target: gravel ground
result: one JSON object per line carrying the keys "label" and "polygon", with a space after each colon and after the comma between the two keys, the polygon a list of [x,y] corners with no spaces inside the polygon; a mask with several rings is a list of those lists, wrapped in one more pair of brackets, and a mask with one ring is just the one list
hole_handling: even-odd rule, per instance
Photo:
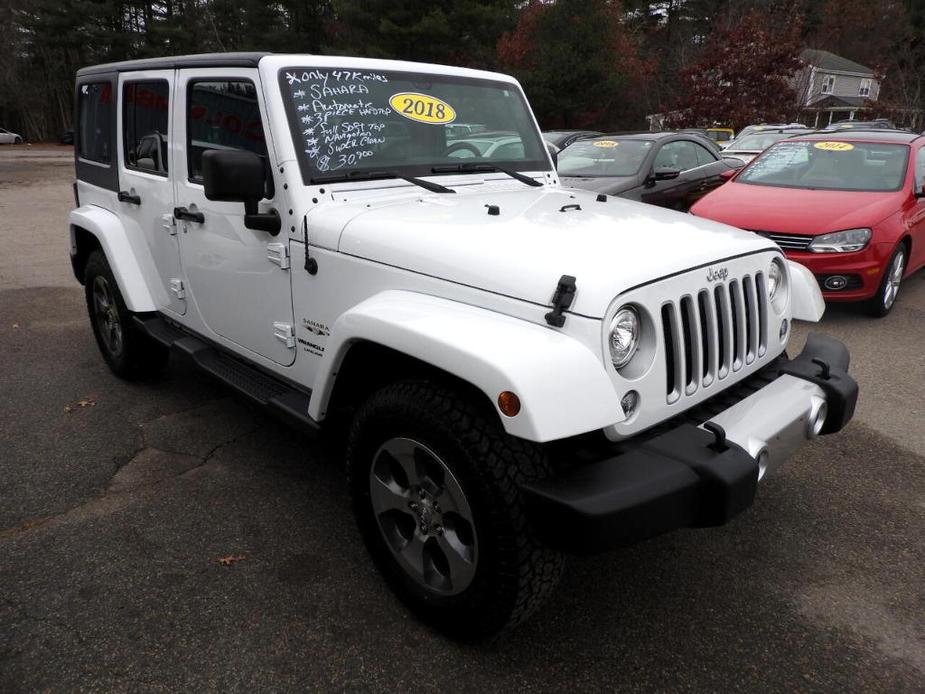
{"label": "gravel ground", "polygon": [[[68,149],[0,148],[0,494],[0,691],[285,691],[641,691],[924,691],[925,657],[925,435],[920,390],[925,383],[925,272],[909,280],[892,316],[876,322],[844,309],[831,310],[819,328],[849,342],[862,392],[857,417],[845,432],[810,444],[761,487],[755,507],[727,527],[679,532],[603,556],[573,560],[556,598],[528,624],[499,644],[470,646],[450,642],[417,623],[388,592],[367,559],[351,518],[339,463],[318,444],[252,409],[183,362],[174,361],[163,379],[150,385],[125,384],[109,374],[97,352],[67,257],[66,214],[72,203]],[[805,339],[806,326],[799,325],[796,344]]]}

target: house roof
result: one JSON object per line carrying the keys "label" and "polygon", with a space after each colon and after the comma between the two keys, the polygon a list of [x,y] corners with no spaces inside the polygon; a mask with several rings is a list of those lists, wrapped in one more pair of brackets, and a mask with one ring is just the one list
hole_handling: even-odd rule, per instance
{"label": "house roof", "polygon": [[866,97],[852,96],[844,96],[826,95],[809,104],[809,108],[827,108],[838,107],[863,108],[870,99]]}
{"label": "house roof", "polygon": [[801,59],[805,62],[818,68],[837,71],[857,73],[873,76],[873,70],[856,62],[824,50],[812,49],[804,49],[801,53]]}

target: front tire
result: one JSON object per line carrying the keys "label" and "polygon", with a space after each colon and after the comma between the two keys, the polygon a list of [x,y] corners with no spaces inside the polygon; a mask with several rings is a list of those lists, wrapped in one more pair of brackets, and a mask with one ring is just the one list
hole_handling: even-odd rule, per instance
{"label": "front tire", "polygon": [[15,145],[19,145],[23,142],[22,138],[17,136],[14,140],[13,144]]}
{"label": "front tire", "polygon": [[135,327],[132,313],[126,306],[105,254],[99,249],[90,254],[85,268],[84,281],[86,302],[93,332],[102,356],[112,371],[122,379],[135,380],[152,378],[163,370],[169,358],[169,350],[164,346],[154,342]]}
{"label": "front tire", "polygon": [[888,263],[882,280],[877,293],[870,301],[868,305],[868,311],[873,317],[882,318],[889,314],[895,305],[900,289],[907,261],[907,248],[904,243],[900,243],[895,250]]}
{"label": "front tire", "polygon": [[489,636],[521,623],[540,606],[556,587],[564,566],[562,555],[539,544],[528,524],[518,484],[550,475],[549,466],[539,446],[506,435],[488,407],[449,388],[427,381],[406,381],[389,385],[371,396],[360,408],[352,424],[347,450],[348,479],[359,529],[380,572],[403,601],[426,622],[452,636],[469,640]]}

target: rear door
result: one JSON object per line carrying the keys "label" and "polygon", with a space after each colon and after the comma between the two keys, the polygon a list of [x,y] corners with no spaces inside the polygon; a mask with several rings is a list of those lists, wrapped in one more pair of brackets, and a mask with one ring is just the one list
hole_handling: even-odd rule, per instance
{"label": "rear door", "polygon": [[170,144],[174,129],[171,111],[175,79],[173,70],[120,73],[118,86],[121,106],[118,116],[120,137],[118,147],[120,189],[117,198],[118,212],[130,237],[145,238],[160,280],[162,293],[158,303],[167,311],[182,315],[187,313],[176,226],[173,219],[174,185],[170,177]]}
{"label": "rear door", "polygon": [[[243,203],[208,201],[203,192],[201,154],[210,149],[248,150],[259,154],[267,164],[268,180],[266,199],[259,204],[260,213],[278,208],[276,198],[282,185],[275,182],[276,167],[271,165],[272,144],[264,124],[268,123],[256,69],[217,69],[178,70],[175,118],[177,125],[177,150],[172,164],[176,167],[176,204],[181,217],[178,221],[181,255],[189,292],[207,329],[250,352],[283,365],[293,364],[296,356],[288,256],[288,240],[285,234],[275,235],[245,227]],[[201,214],[201,222],[187,219]]]}

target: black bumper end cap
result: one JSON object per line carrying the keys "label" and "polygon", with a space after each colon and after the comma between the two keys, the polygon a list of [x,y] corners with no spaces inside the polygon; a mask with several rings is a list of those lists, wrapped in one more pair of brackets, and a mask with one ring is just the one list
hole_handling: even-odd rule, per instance
{"label": "black bumper end cap", "polygon": [[575,469],[564,476],[522,486],[531,523],[541,540],[550,546],[574,554],[589,554],[635,543],[681,527],[706,527],[724,524],[752,504],[757,486],[758,463],[742,448],[730,442],[722,452],[714,449],[715,435],[689,424],[684,424],[624,454]]}
{"label": "black bumper end cap", "polygon": [[810,333],[803,350],[797,357],[781,367],[780,374],[793,376],[816,384],[823,390],[826,396],[828,411],[824,425],[820,433],[824,435],[834,433],[843,429],[852,418],[855,411],[859,390],[857,382],[848,375],[850,357],[847,347],[840,341],[826,335]]}

